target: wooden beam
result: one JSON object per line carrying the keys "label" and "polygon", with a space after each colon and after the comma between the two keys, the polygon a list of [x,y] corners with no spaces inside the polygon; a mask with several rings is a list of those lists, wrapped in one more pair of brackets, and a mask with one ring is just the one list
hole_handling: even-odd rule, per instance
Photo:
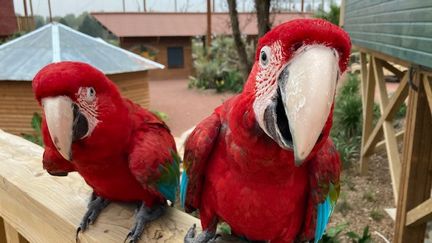
{"label": "wooden beam", "polygon": [[425,90],[429,106],[431,113],[432,115],[432,87],[430,83],[429,77],[425,75],[423,75],[423,83]]}
{"label": "wooden beam", "polygon": [[428,222],[428,221],[432,219],[432,198],[430,198],[416,207],[412,209],[407,213],[406,220],[406,226],[410,226],[411,225],[413,226]]}
{"label": "wooden beam", "polygon": [[[91,190],[77,173],[72,173],[66,177],[54,177],[47,174],[42,167],[41,160],[43,152],[42,148],[22,138],[0,131],[0,216],[31,242],[75,242],[75,236],[76,228],[86,210],[87,203]],[[134,211],[137,206],[124,204],[112,203],[100,215],[94,225],[91,225],[89,229],[80,235],[80,241],[88,243],[97,242],[123,242],[130,228],[135,220]],[[151,223],[143,232],[141,242],[183,242],[183,237],[192,224],[200,225],[199,220],[185,213],[173,208],[169,208],[163,217]]]}
{"label": "wooden beam", "polygon": [[397,64],[407,67],[411,66],[411,63],[393,56],[388,55],[384,53],[369,49],[361,46],[355,45],[353,45],[353,49],[356,49],[362,52],[364,52],[374,56],[383,60],[386,60],[391,62]]}
{"label": "wooden beam", "polygon": [[[382,141],[378,142],[373,150],[375,152],[376,152],[386,149],[386,141],[384,140],[380,140]],[[402,142],[403,140],[404,135],[404,131],[400,131],[396,133],[396,138],[398,143]]]}
{"label": "wooden beam", "polygon": [[431,177],[430,172],[432,169],[432,151],[430,147],[432,143],[432,129],[430,129],[432,122],[432,116],[426,110],[428,105],[424,87],[417,72],[412,83],[418,87],[417,91],[410,89],[409,93],[408,108],[408,113],[406,119],[406,126],[402,161],[401,181],[398,199],[397,218],[396,217],[395,232],[393,242],[398,243],[403,243],[407,242],[414,243],[423,243],[425,235],[426,223],[415,225],[406,226],[407,222],[407,213],[411,210],[430,198],[431,194]]}
{"label": "wooden beam", "polygon": [[[386,143],[385,142],[388,159],[395,201],[396,203],[399,186],[400,170],[400,161],[397,142],[393,125],[393,119],[386,120],[387,116],[384,116],[384,121],[382,125],[385,139]],[[382,60],[373,57],[373,65],[375,77],[378,84],[379,96],[379,102],[381,113],[386,115],[385,113],[387,106],[388,108],[389,100],[388,95],[384,78]]]}
{"label": "wooden beam", "polygon": [[391,72],[399,78],[401,79],[403,77],[404,73],[404,72],[401,71],[386,61],[382,60],[382,63],[383,67]]}
{"label": "wooden beam", "polygon": [[408,74],[405,74],[398,87],[391,98],[385,110],[379,119],[376,125],[371,134],[367,140],[363,148],[362,152],[362,156],[368,155],[372,152],[372,148],[377,144],[382,134],[382,126],[385,120],[392,120],[394,116],[397,112],[401,105],[405,100],[408,93]]}
{"label": "wooden beam", "polygon": [[360,56],[361,58],[362,84],[363,114],[362,142],[360,161],[360,173],[364,175],[367,173],[368,167],[368,159],[364,150],[366,146],[368,138],[370,137],[373,126],[372,121],[373,123],[373,107],[374,103],[375,81],[375,77],[373,73],[373,70],[370,65],[368,70],[366,62],[366,56],[364,53]]}
{"label": "wooden beam", "polygon": [[4,222],[4,226],[6,237],[7,242],[10,243],[28,243],[28,241],[19,234],[14,227],[6,222]]}
{"label": "wooden beam", "polygon": [[7,243],[6,235],[5,231],[5,227],[3,218],[0,217],[0,243]]}

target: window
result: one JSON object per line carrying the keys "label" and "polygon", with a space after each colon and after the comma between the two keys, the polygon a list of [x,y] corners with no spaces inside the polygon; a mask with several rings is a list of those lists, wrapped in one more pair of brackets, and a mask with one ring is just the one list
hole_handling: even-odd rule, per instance
{"label": "window", "polygon": [[183,47],[169,47],[167,48],[168,60],[168,68],[183,68],[184,64],[184,58],[183,51]]}

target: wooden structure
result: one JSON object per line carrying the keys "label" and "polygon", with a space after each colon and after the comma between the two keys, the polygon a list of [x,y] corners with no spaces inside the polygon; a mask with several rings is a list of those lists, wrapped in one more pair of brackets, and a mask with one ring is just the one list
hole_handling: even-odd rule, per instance
{"label": "wooden structure", "polygon": [[[187,79],[193,72],[192,45],[192,38],[205,36],[207,32],[207,13],[172,13],[150,12],[126,13],[122,12],[118,13],[110,13],[103,12],[90,14],[109,31],[118,37],[120,41],[120,46],[158,62],[166,66],[165,70],[151,70],[148,77],[152,80]],[[232,32],[228,13],[211,13],[211,27],[212,35],[231,35]],[[256,37],[258,33],[255,13],[239,13],[239,21],[242,34],[252,37]],[[286,12],[271,15],[271,19],[275,25],[296,18],[310,18],[312,13]]]}
{"label": "wooden structure", "polygon": [[[111,80],[115,82],[124,96],[144,107],[149,107],[148,69],[164,67],[163,66],[132,53],[109,44],[103,41],[83,34],[60,24],[50,24],[3,45],[0,48],[0,129],[16,134],[26,133],[30,135],[33,131],[31,124],[31,118],[35,112],[42,112],[34,97],[31,81],[36,73],[44,66],[52,62],[68,60],[87,62],[103,71]],[[58,46],[53,49],[53,44]]]}
{"label": "wooden structure", "polygon": [[[345,0],[343,4],[343,18],[342,25],[349,32],[355,49],[360,50],[363,106],[363,132],[360,165],[362,173],[366,173],[368,168],[368,158],[376,149],[385,147],[387,152],[392,183],[397,209],[395,232],[393,242],[400,243],[405,242],[418,243],[424,241],[427,220],[432,219],[432,201],[431,197],[432,169],[432,99],[432,91],[431,87],[432,75],[432,29],[428,27],[432,22],[431,8],[432,2],[419,0],[407,1],[398,0],[366,1]],[[396,133],[393,124],[395,113],[408,96],[408,112],[406,117],[405,132]],[[400,81],[399,87],[390,97],[386,89],[384,69],[393,73]],[[372,123],[373,117],[373,109],[376,86],[379,94],[378,102],[382,113],[374,128]],[[397,148],[403,138],[402,156]]]}
{"label": "wooden structure", "polygon": [[[91,190],[77,173],[72,173],[66,177],[52,177],[42,169],[41,161],[43,148],[23,139],[0,130],[0,242],[8,243],[29,242],[40,243],[75,242],[75,236],[76,228],[85,212]],[[135,219],[134,212],[136,206],[112,203],[102,212],[95,224],[79,236],[80,242],[123,242]],[[188,229],[195,223],[200,226],[198,219],[171,207],[164,216],[145,228],[141,242],[170,242],[174,243],[181,242]]]}
{"label": "wooden structure", "polygon": [[0,0],[0,40],[4,39],[12,35],[18,30],[17,19],[15,13],[13,0]]}

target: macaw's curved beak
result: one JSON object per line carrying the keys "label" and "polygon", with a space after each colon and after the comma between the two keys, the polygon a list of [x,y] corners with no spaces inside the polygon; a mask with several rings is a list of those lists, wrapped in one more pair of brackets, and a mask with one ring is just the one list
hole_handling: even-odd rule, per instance
{"label": "macaw's curved beak", "polygon": [[284,66],[278,77],[278,92],[275,98],[273,122],[274,121],[273,138],[281,147],[294,150],[295,161],[296,165],[300,165],[312,151],[322,132],[329,115],[333,102],[338,76],[338,56],[335,50],[321,45],[312,45],[304,48],[298,52],[288,64]]}
{"label": "macaw's curved beak", "polygon": [[71,148],[73,142],[84,137],[88,131],[88,122],[84,115],[79,110],[78,106],[67,96],[58,96],[52,97],[43,98],[41,102],[43,107],[45,118],[51,139],[52,139],[53,143],[60,154],[68,161],[72,161],[72,153]]}

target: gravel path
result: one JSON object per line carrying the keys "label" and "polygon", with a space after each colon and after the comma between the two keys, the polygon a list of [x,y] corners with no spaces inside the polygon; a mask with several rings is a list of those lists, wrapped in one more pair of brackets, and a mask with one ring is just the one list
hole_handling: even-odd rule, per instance
{"label": "gravel path", "polygon": [[194,126],[203,119],[212,113],[215,108],[221,104],[225,100],[233,96],[233,94],[219,94],[212,90],[204,90],[188,89],[188,80],[170,80],[166,81],[149,81],[150,87],[150,109],[154,111],[158,111],[166,113],[168,117],[167,123],[171,130],[174,136],[178,137],[185,131]]}

